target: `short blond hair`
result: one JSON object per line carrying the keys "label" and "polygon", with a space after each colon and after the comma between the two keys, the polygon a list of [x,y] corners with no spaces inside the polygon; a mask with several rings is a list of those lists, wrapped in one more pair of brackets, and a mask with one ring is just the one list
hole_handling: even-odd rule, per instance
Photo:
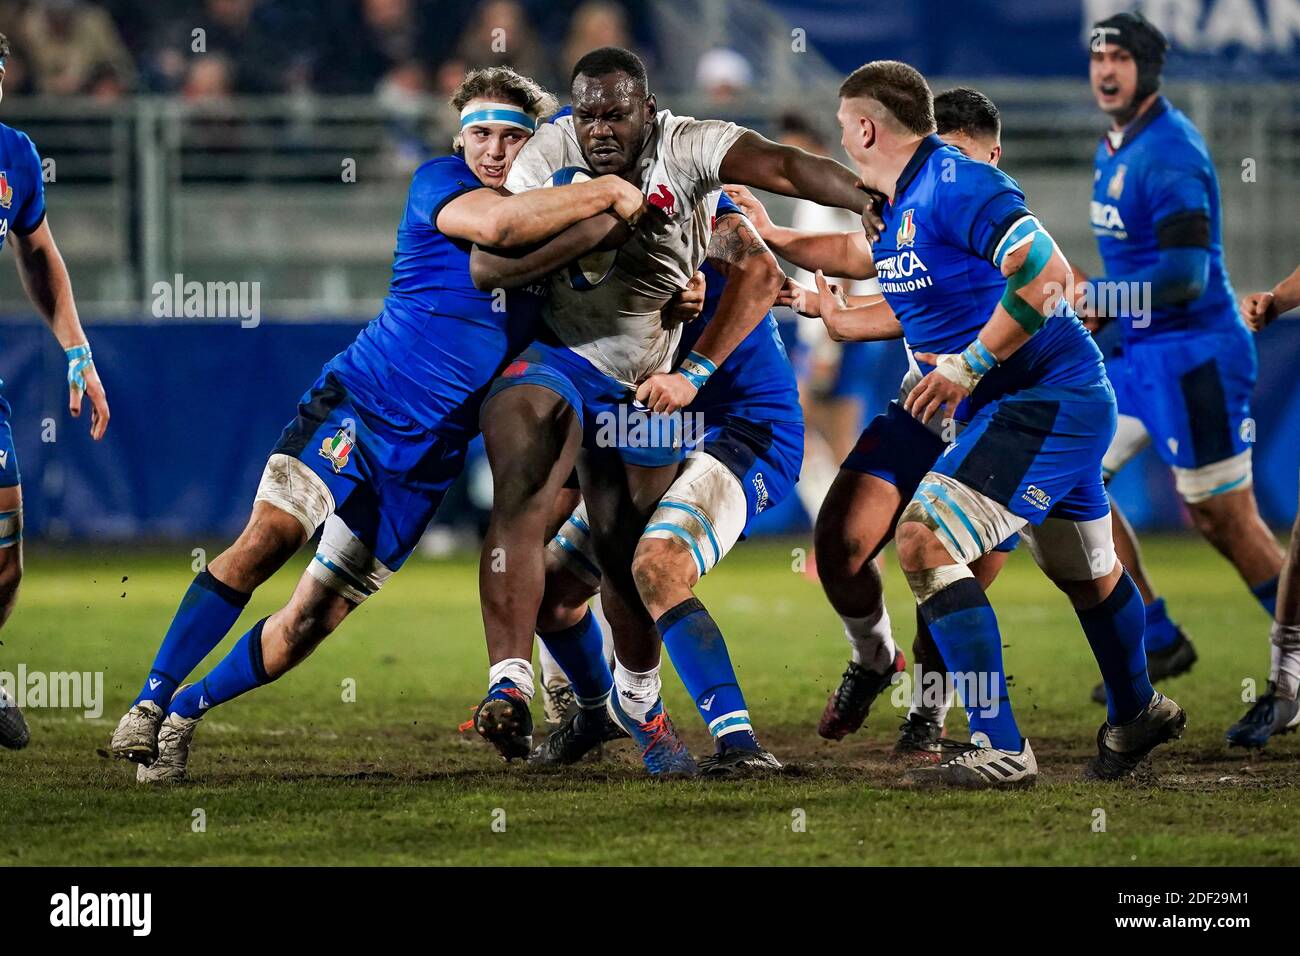
{"label": "short blond hair", "polygon": [[[492,66],[469,71],[450,98],[449,103],[458,116],[465,105],[476,99],[492,99],[510,103],[519,107],[529,114],[535,121],[548,117],[558,111],[558,100],[536,81],[519,73],[507,66]],[[458,149],[462,146],[459,130],[452,145]]]}

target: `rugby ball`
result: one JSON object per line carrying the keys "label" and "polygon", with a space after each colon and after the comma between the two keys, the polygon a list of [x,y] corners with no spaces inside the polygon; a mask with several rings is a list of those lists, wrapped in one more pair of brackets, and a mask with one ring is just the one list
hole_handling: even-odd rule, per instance
{"label": "rugby ball", "polygon": [[[617,250],[594,251],[579,258],[567,267],[567,278],[571,287],[577,291],[590,291],[603,282],[612,273],[617,255]],[[556,186],[585,182],[594,178],[590,172],[582,167],[571,166],[558,169],[551,177],[547,185]]]}

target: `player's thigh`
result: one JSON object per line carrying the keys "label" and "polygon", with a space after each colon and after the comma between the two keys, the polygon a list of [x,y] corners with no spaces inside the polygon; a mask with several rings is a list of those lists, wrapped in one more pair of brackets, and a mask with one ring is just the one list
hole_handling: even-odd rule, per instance
{"label": "player's thigh", "polygon": [[873,558],[893,537],[895,525],[903,500],[899,490],[894,484],[876,475],[840,469],[818,514],[814,529],[814,546],[820,575],[853,574]]}
{"label": "player's thigh", "polygon": [[482,414],[483,441],[494,483],[494,509],[532,501],[545,493],[549,508],[572,471],[581,438],[580,419],[571,404],[559,393],[544,386],[525,383],[494,392],[485,403]]}

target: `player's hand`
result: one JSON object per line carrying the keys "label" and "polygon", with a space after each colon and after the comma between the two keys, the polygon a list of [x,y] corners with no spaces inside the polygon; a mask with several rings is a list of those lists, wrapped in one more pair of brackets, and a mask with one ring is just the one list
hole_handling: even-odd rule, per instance
{"label": "player's hand", "polygon": [[[93,363],[85,367],[81,373],[85,383],[84,396],[89,399],[91,406],[91,438],[97,442],[104,436],[110,417],[110,413],[105,391]],[[69,411],[74,418],[80,417],[83,401],[83,390],[75,385],[69,384]]]}
{"label": "player's hand", "polygon": [[612,193],[611,207],[618,216],[633,227],[647,208],[646,200],[640,188],[612,173],[598,177]]}
{"label": "player's hand", "polygon": [[727,184],[723,186],[724,193],[740,208],[742,212],[750,221],[758,232],[761,238],[767,239],[773,224],[764,206],[748,188],[742,185]]}
{"label": "player's hand", "polygon": [[640,384],[636,393],[636,399],[653,412],[663,414],[674,413],[689,405],[695,398],[698,390],[685,376],[675,371],[653,375]]}
{"label": "player's hand", "polygon": [[679,290],[670,298],[661,311],[662,326],[672,329],[681,324],[695,320],[702,313],[706,292],[706,279],[702,272],[696,271],[683,289]]}
{"label": "player's hand", "polygon": [[923,423],[927,423],[940,411],[946,409],[948,418],[952,416],[961,402],[970,395],[969,390],[945,375],[938,368],[946,360],[961,361],[957,355],[941,355],[930,353],[915,353],[917,362],[937,366],[911,390],[904,403],[904,409]]}
{"label": "player's hand", "polygon": [[869,243],[874,243],[883,234],[885,226],[881,214],[885,199],[884,195],[860,183],[858,184],[871,198],[871,202],[864,208],[861,219],[865,235]]}
{"label": "player's hand", "polygon": [[1240,307],[1241,316],[1252,331],[1258,332],[1265,328],[1278,317],[1274,293],[1270,292],[1258,292],[1246,296],[1242,301]]}
{"label": "player's hand", "polygon": [[850,307],[843,290],[838,284],[829,283],[820,268],[814,275],[816,286],[816,312],[808,313],[814,317],[820,317],[833,337],[842,312]]}
{"label": "player's hand", "polygon": [[817,291],[809,288],[792,278],[787,276],[782,287],[778,292],[773,306],[789,308],[801,315],[815,318],[820,316]]}

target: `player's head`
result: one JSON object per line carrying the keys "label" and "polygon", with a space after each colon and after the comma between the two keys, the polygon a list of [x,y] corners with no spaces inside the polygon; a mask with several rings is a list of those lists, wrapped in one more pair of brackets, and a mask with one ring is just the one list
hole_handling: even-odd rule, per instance
{"label": "player's head", "polygon": [[1145,100],[1158,90],[1168,44],[1162,33],[1139,13],[1124,12],[1094,23],[1090,35],[1090,82],[1099,107],[1121,124],[1132,118]]}
{"label": "player's head", "polygon": [[935,128],[933,96],[926,80],[914,67],[898,61],[880,60],[862,65],[845,79],[839,90],[840,102],[837,116],[842,132],[842,145],[867,185],[877,186],[871,173],[880,167],[885,156],[933,132]]}
{"label": "player's head", "polygon": [[7,59],[10,54],[10,44],[8,39],[4,34],[0,34],[0,98],[2,98],[3,92],[3,81],[5,76]]}
{"label": "player's head", "polygon": [[620,47],[603,47],[588,52],[577,61],[571,74],[571,91],[574,126],[581,150],[590,169],[597,174],[623,175],[631,171],[653,125],[656,113],[655,98],[649,91],[645,66],[636,54]]}
{"label": "player's head", "polygon": [[557,110],[557,100],[536,82],[503,65],[470,71],[450,98],[450,103],[460,117],[460,130],[453,143],[480,181],[491,187],[503,186],[516,155],[533,133],[539,121]]}
{"label": "player's head", "polygon": [[991,99],[979,91],[968,88],[954,88],[934,97],[934,113],[937,133],[944,142],[954,147],[970,158],[997,166],[1001,156],[1000,133],[1001,128],[1000,113]]}

